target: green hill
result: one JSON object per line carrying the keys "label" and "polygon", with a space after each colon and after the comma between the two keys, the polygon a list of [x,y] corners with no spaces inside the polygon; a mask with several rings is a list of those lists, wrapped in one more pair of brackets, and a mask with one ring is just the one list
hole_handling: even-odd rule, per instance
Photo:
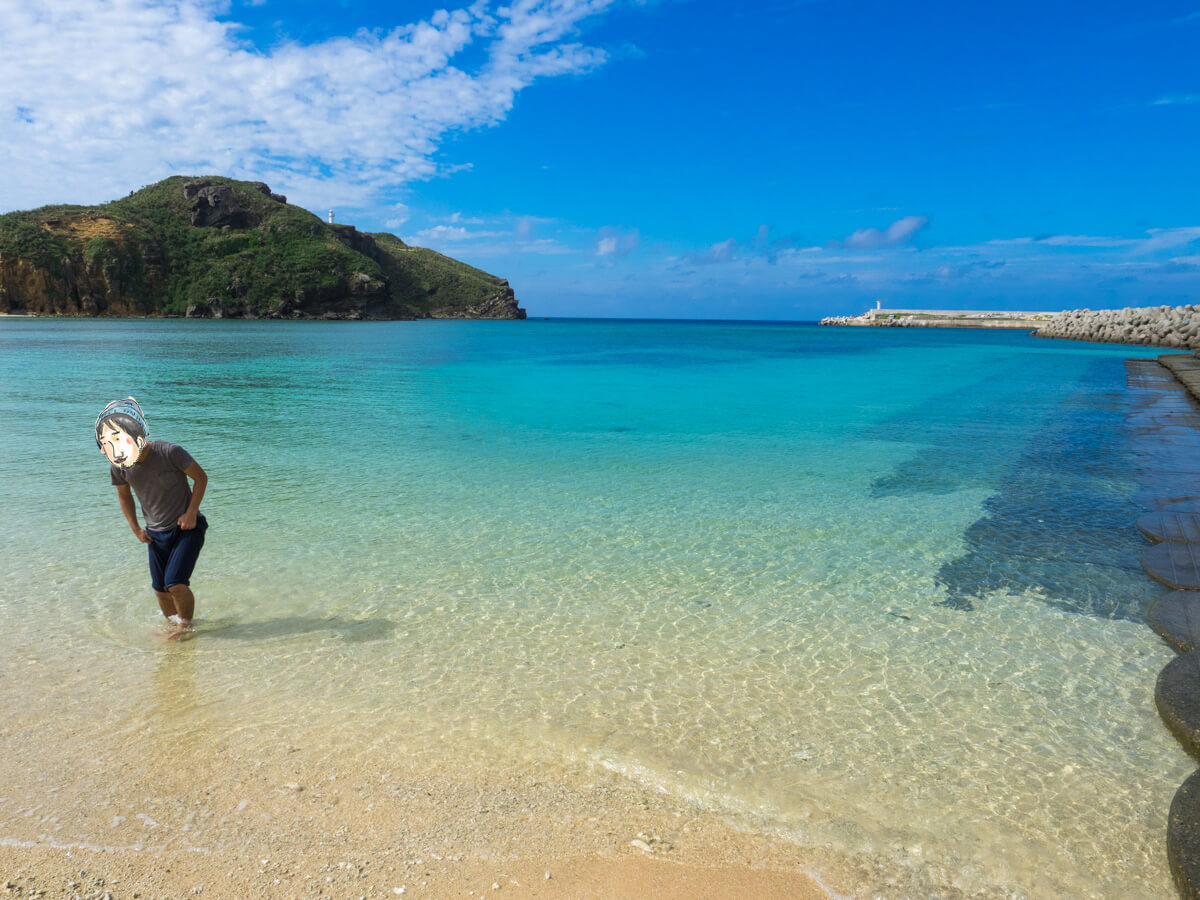
{"label": "green hill", "polygon": [[52,206],[0,215],[0,312],[79,316],[192,316],[293,318],[525,318],[507,281],[430,250],[408,246],[394,235],[359,233],[353,226],[330,224],[272,193],[267,185],[219,177],[189,178],[176,175],[121,199],[96,206]]}

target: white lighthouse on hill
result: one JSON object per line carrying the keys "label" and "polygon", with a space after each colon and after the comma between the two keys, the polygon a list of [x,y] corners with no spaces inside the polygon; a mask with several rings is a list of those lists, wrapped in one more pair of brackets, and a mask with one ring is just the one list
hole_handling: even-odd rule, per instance
{"label": "white lighthouse on hill", "polygon": [[334,213],[331,208],[328,212],[328,223],[333,225],[334,221]]}

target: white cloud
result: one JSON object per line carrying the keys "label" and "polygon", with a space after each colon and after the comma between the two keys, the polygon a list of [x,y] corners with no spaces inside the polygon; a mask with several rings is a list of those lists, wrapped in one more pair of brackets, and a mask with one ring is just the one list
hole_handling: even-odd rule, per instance
{"label": "white cloud", "polygon": [[988,240],[985,245],[1017,247],[1023,245],[1060,247],[1127,248],[1138,254],[1152,253],[1185,245],[1200,240],[1200,227],[1188,226],[1172,228],[1146,230],[1146,237],[1129,237],[1063,234]]}
{"label": "white cloud", "polygon": [[1034,238],[1035,242],[1053,246],[1104,247],[1119,247],[1137,244],[1137,239],[1132,239],[1102,236],[1080,235],[1067,235],[1052,235],[1048,237]]}
{"label": "white cloud", "polygon": [[[438,165],[438,143],[450,131],[496,125],[506,117],[518,93],[540,77],[586,71],[605,62],[604,51],[567,40],[583,19],[605,10],[614,0],[523,0],[495,9],[482,2],[382,33],[364,32],[311,44],[288,43],[264,53],[240,41],[238,24],[217,19],[228,7],[209,0],[1,0],[0,5],[0,159],[0,210],[56,201],[96,202],[171,174],[223,174],[263,180],[309,208],[364,206],[400,185],[453,171],[468,163]],[[452,63],[468,46],[481,51],[481,62],[470,72]]]}
{"label": "white cloud", "polygon": [[[531,229],[534,223],[547,223],[552,221],[531,216],[488,220],[456,213],[448,221],[464,224],[439,224],[416,232],[405,240],[414,245],[443,250],[461,258],[465,255],[476,257],[512,256],[517,253],[527,253],[543,255],[564,255],[578,252],[552,238],[533,238],[532,231],[521,228],[527,223]],[[491,229],[472,229],[467,225],[480,225],[491,224]]]}
{"label": "white cloud", "polygon": [[391,210],[392,217],[385,220],[386,227],[394,229],[401,227],[410,217],[410,211],[406,204],[400,203],[395,203]]}
{"label": "white cloud", "polygon": [[738,243],[733,237],[729,239],[713,244],[704,255],[704,262],[727,262],[732,260],[736,254],[738,249]]}
{"label": "white cloud", "polygon": [[1191,94],[1187,95],[1170,95],[1162,97],[1152,101],[1151,105],[1159,106],[1164,105],[1188,105],[1200,103],[1200,94]]}
{"label": "white cloud", "polygon": [[929,220],[924,216],[905,216],[895,221],[883,231],[876,228],[861,229],[854,232],[844,240],[845,247],[867,249],[898,246],[907,243],[913,236],[927,225]]}
{"label": "white cloud", "polygon": [[1161,229],[1150,229],[1146,232],[1151,236],[1139,243],[1136,250],[1141,253],[1149,253],[1184,246],[1200,240],[1200,227],[1194,226]]}
{"label": "white cloud", "polygon": [[[414,237],[415,242],[426,241],[439,243],[468,240],[481,235],[481,233],[473,233],[461,226],[438,225],[418,232]],[[489,236],[493,233],[489,233],[483,233]]]}
{"label": "white cloud", "polygon": [[608,227],[601,229],[595,244],[595,256],[611,261],[626,256],[640,246],[640,233],[636,230],[627,232],[617,228]]}

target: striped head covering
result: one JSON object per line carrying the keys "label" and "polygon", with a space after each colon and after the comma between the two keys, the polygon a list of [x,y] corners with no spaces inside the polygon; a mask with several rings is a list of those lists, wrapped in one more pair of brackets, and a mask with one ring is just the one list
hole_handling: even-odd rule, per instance
{"label": "striped head covering", "polygon": [[95,426],[97,432],[102,421],[111,416],[121,414],[129,417],[140,425],[145,438],[149,440],[149,429],[140,405],[132,396],[127,398],[110,402],[99,415],[96,419]]}

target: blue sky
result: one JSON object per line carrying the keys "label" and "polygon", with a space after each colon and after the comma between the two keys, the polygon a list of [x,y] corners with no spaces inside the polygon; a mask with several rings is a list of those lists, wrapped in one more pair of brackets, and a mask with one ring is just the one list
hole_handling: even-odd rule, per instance
{"label": "blue sky", "polygon": [[552,0],[442,8],[426,3],[67,0],[0,2],[0,205],[5,210],[56,202],[99,202],[170,174],[224,174],[265,180],[293,201],[369,231],[388,230],[509,278],[530,314],[803,319],[884,306],[1054,309],[1200,302],[1200,3],[908,4],[843,0],[749,3]]}

